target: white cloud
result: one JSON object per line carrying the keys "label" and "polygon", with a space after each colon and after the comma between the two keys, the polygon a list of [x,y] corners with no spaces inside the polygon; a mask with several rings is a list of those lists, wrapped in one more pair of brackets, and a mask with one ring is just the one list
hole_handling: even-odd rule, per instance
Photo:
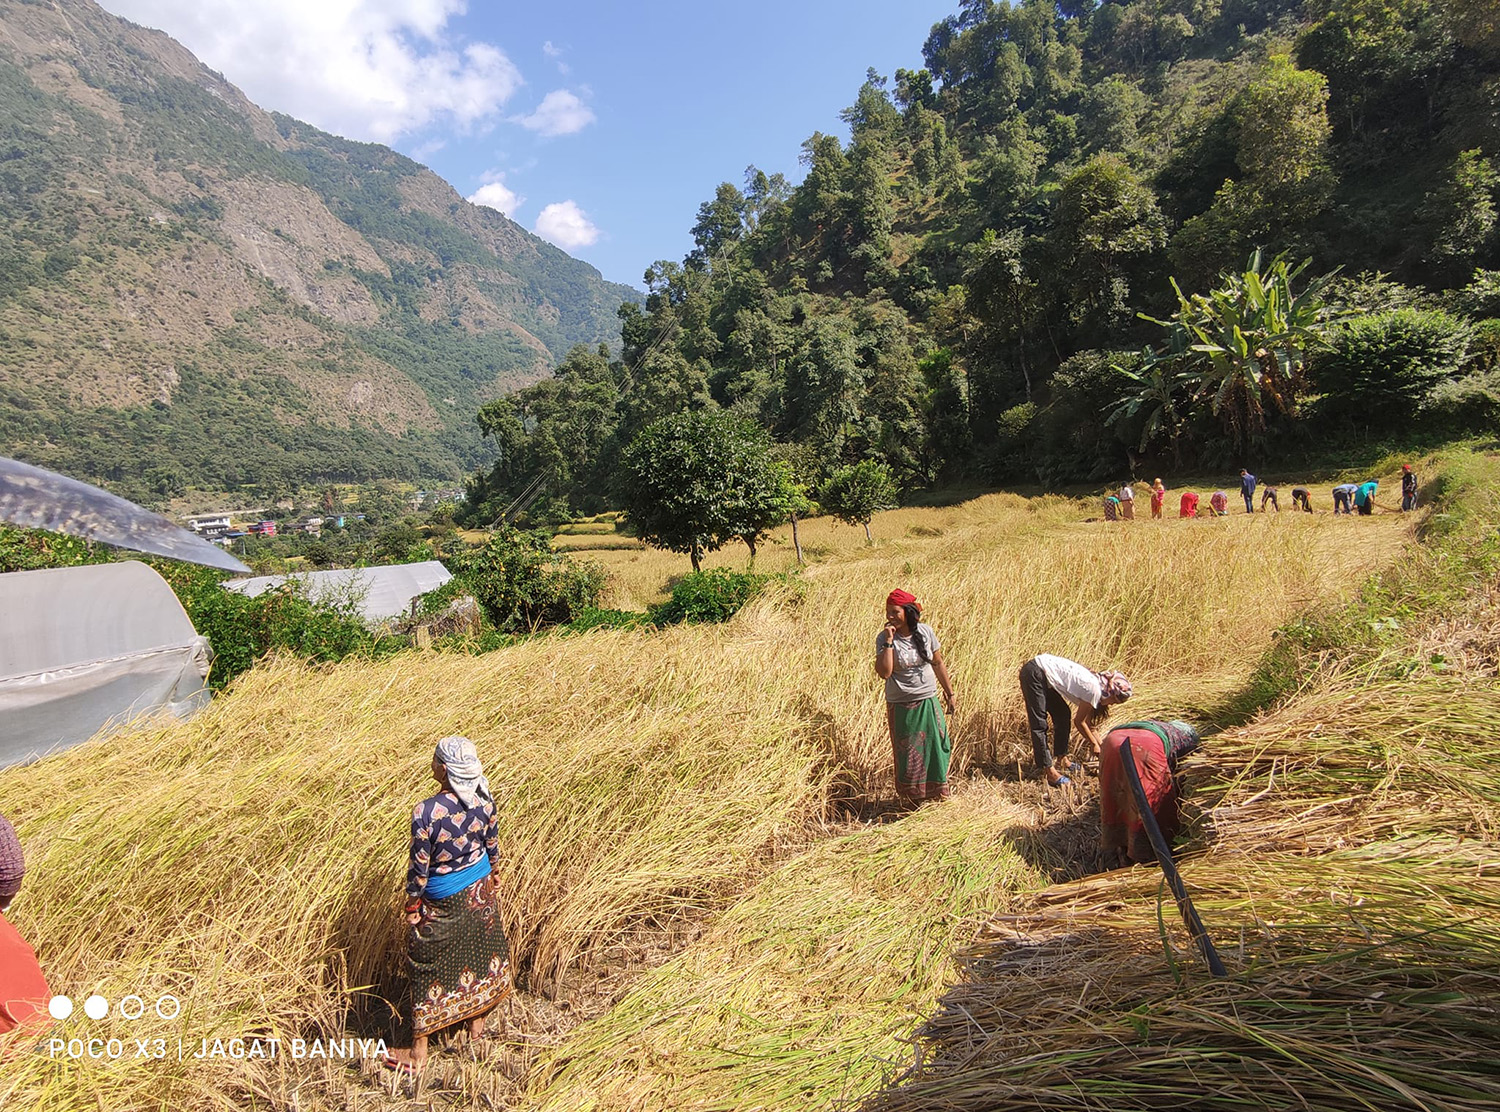
{"label": "white cloud", "polygon": [[513,121],[546,137],[552,137],[577,133],[597,118],[592,111],[578,96],[567,90],[556,90],[548,93],[534,112],[530,116],[514,117]]}
{"label": "white cloud", "polygon": [[546,205],[538,215],[534,228],[537,234],[567,251],[591,245],[600,237],[600,231],[574,201],[567,200]]}
{"label": "white cloud", "polygon": [[469,202],[494,209],[509,217],[525,200],[498,180],[483,185],[467,198]]}
{"label": "white cloud", "polygon": [[256,103],[294,116],[344,136],[387,143],[437,121],[464,130],[493,121],[522,81],[519,71],[499,48],[486,42],[458,43],[445,33],[450,18],[465,11],[465,0],[257,0],[104,0],[108,9],[136,22],[165,30],[211,68],[221,71]]}
{"label": "white cloud", "polygon": [[557,47],[549,40],[543,42],[542,51],[547,57],[555,59],[561,56],[562,52],[560,48]]}

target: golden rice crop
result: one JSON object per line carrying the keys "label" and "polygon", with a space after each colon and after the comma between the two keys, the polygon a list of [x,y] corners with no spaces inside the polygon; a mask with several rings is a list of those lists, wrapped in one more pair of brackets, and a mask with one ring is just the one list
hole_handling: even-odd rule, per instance
{"label": "golden rice crop", "polygon": [[[501,888],[513,951],[532,988],[567,994],[579,970],[599,971],[643,939],[668,940],[700,927],[811,836],[837,795],[889,796],[889,749],[871,660],[885,593],[899,582],[926,600],[958,686],[957,766],[1004,764],[1023,752],[1014,670],[1027,655],[1049,650],[1131,670],[1142,711],[1214,698],[1250,664],[1275,625],[1312,597],[1342,590],[1400,546],[1405,528],[1396,519],[1260,518],[1107,527],[1082,523],[1076,502],[993,496],[966,506],[882,515],[870,549],[857,529],[842,526],[847,546],[807,572],[801,591],[768,596],[726,627],[539,637],[478,658],[430,653],[325,668],[259,667],[189,724],[140,728],[0,776],[0,809],[15,821],[28,852],[29,876],[13,911],[57,989],[72,996],[176,993],[185,1003],[177,1021],[103,1022],[112,1034],[186,1041],[259,1032],[284,1036],[378,1030],[356,986],[387,984],[402,955],[398,919],[409,808],[427,793],[430,747],[439,736],[461,732],[476,739],[501,802]],[[371,1092],[351,1071],[268,1062],[55,1062],[44,1055],[9,1059],[0,1075],[0,1104],[42,1109],[342,1106]],[[986,868],[1019,878],[1008,849]],[[863,1010],[849,1030],[890,1029]],[[872,979],[885,953],[876,942],[865,953]],[[82,1034],[87,1021],[75,1016],[58,1033]]]}
{"label": "golden rice crop", "polygon": [[1216,933],[1229,976],[1212,979],[1198,962],[1154,871],[1137,870],[1052,890],[1027,915],[997,921],[959,956],[967,974],[918,1033],[919,1062],[900,1082],[861,1105],[864,1112],[911,1112],[1056,1108],[1127,1112],[1146,1109],[1267,1110],[1419,1109],[1423,1112],[1480,1112],[1500,1102],[1500,879],[1492,850],[1477,842],[1394,845],[1309,858],[1298,855],[1213,854],[1184,863],[1183,876],[1203,917]]}
{"label": "golden rice crop", "polygon": [[814,847],[781,865],[735,903],[684,952],[646,978],[602,1017],[580,1029],[541,1068],[529,1105],[540,1109],[807,1108],[863,1095],[886,1074],[916,1016],[952,977],[951,951],[974,926],[974,917],[1004,906],[1015,892],[1041,881],[1009,844],[1008,833],[1027,824],[1030,816],[990,786],[964,791],[948,805],[927,807],[897,823],[869,828]]}
{"label": "golden rice crop", "polygon": [[1021,914],[996,919],[959,957],[965,974],[917,1034],[918,1062],[892,1086],[863,1105],[866,1112],[1024,1108],[1133,1109],[1410,1109],[1476,1112],[1500,1103],[1500,872],[1493,836],[1500,822],[1500,747],[1493,741],[1500,691],[1473,678],[1426,671],[1404,679],[1315,684],[1253,723],[1218,735],[1187,765],[1206,851],[1181,864],[1186,885],[1230,972],[1224,981],[1208,977],[1154,869],[1129,869],[1054,889],[1029,899]]}

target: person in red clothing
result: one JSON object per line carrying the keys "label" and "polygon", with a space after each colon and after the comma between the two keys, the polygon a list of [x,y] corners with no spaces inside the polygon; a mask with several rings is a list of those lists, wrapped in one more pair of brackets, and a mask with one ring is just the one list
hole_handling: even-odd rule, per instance
{"label": "person in red clothing", "polygon": [[36,1019],[45,1019],[52,994],[31,947],[24,940],[8,918],[9,908],[19,889],[24,869],[24,860],[15,830],[8,820],[0,815],[0,1035]]}
{"label": "person in red clothing", "polygon": [[1180,501],[1180,518],[1195,518],[1197,514],[1197,508],[1199,500],[1199,495],[1191,491],[1185,491],[1182,495]]}
{"label": "person in red clothing", "polygon": [[1201,743],[1197,730],[1181,721],[1147,720],[1123,724],[1109,731],[1101,743],[1099,768],[1101,819],[1101,847],[1110,865],[1123,864],[1122,858],[1144,863],[1155,859],[1124,763],[1122,745],[1127,741],[1152,814],[1169,845],[1180,826],[1178,782],[1175,775],[1178,759],[1198,748]]}

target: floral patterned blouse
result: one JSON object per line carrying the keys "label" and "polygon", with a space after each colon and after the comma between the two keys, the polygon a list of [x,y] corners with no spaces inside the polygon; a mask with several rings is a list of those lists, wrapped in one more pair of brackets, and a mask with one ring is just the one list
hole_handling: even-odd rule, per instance
{"label": "floral patterned blouse", "polygon": [[415,808],[412,814],[410,864],[407,877],[406,893],[409,903],[420,899],[426,888],[429,875],[450,873],[477,864],[483,855],[488,854],[492,870],[498,867],[498,824],[494,804],[482,801],[474,808],[466,809],[455,793],[444,791],[426,799]]}

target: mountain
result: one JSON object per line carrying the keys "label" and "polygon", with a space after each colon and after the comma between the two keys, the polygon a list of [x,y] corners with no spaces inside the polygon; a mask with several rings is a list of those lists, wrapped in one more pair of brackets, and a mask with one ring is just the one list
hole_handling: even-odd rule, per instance
{"label": "mountain", "polygon": [[484,402],[542,377],[573,345],[616,341],[619,305],[642,296],[531,234],[496,211],[472,205],[432,172],[384,146],[348,141],[286,116],[264,112],[170,37],[113,16],[87,0],[0,0],[0,451],[144,495],[167,496],[185,487],[275,486],[308,481],[456,475],[485,457],[473,413]]}

